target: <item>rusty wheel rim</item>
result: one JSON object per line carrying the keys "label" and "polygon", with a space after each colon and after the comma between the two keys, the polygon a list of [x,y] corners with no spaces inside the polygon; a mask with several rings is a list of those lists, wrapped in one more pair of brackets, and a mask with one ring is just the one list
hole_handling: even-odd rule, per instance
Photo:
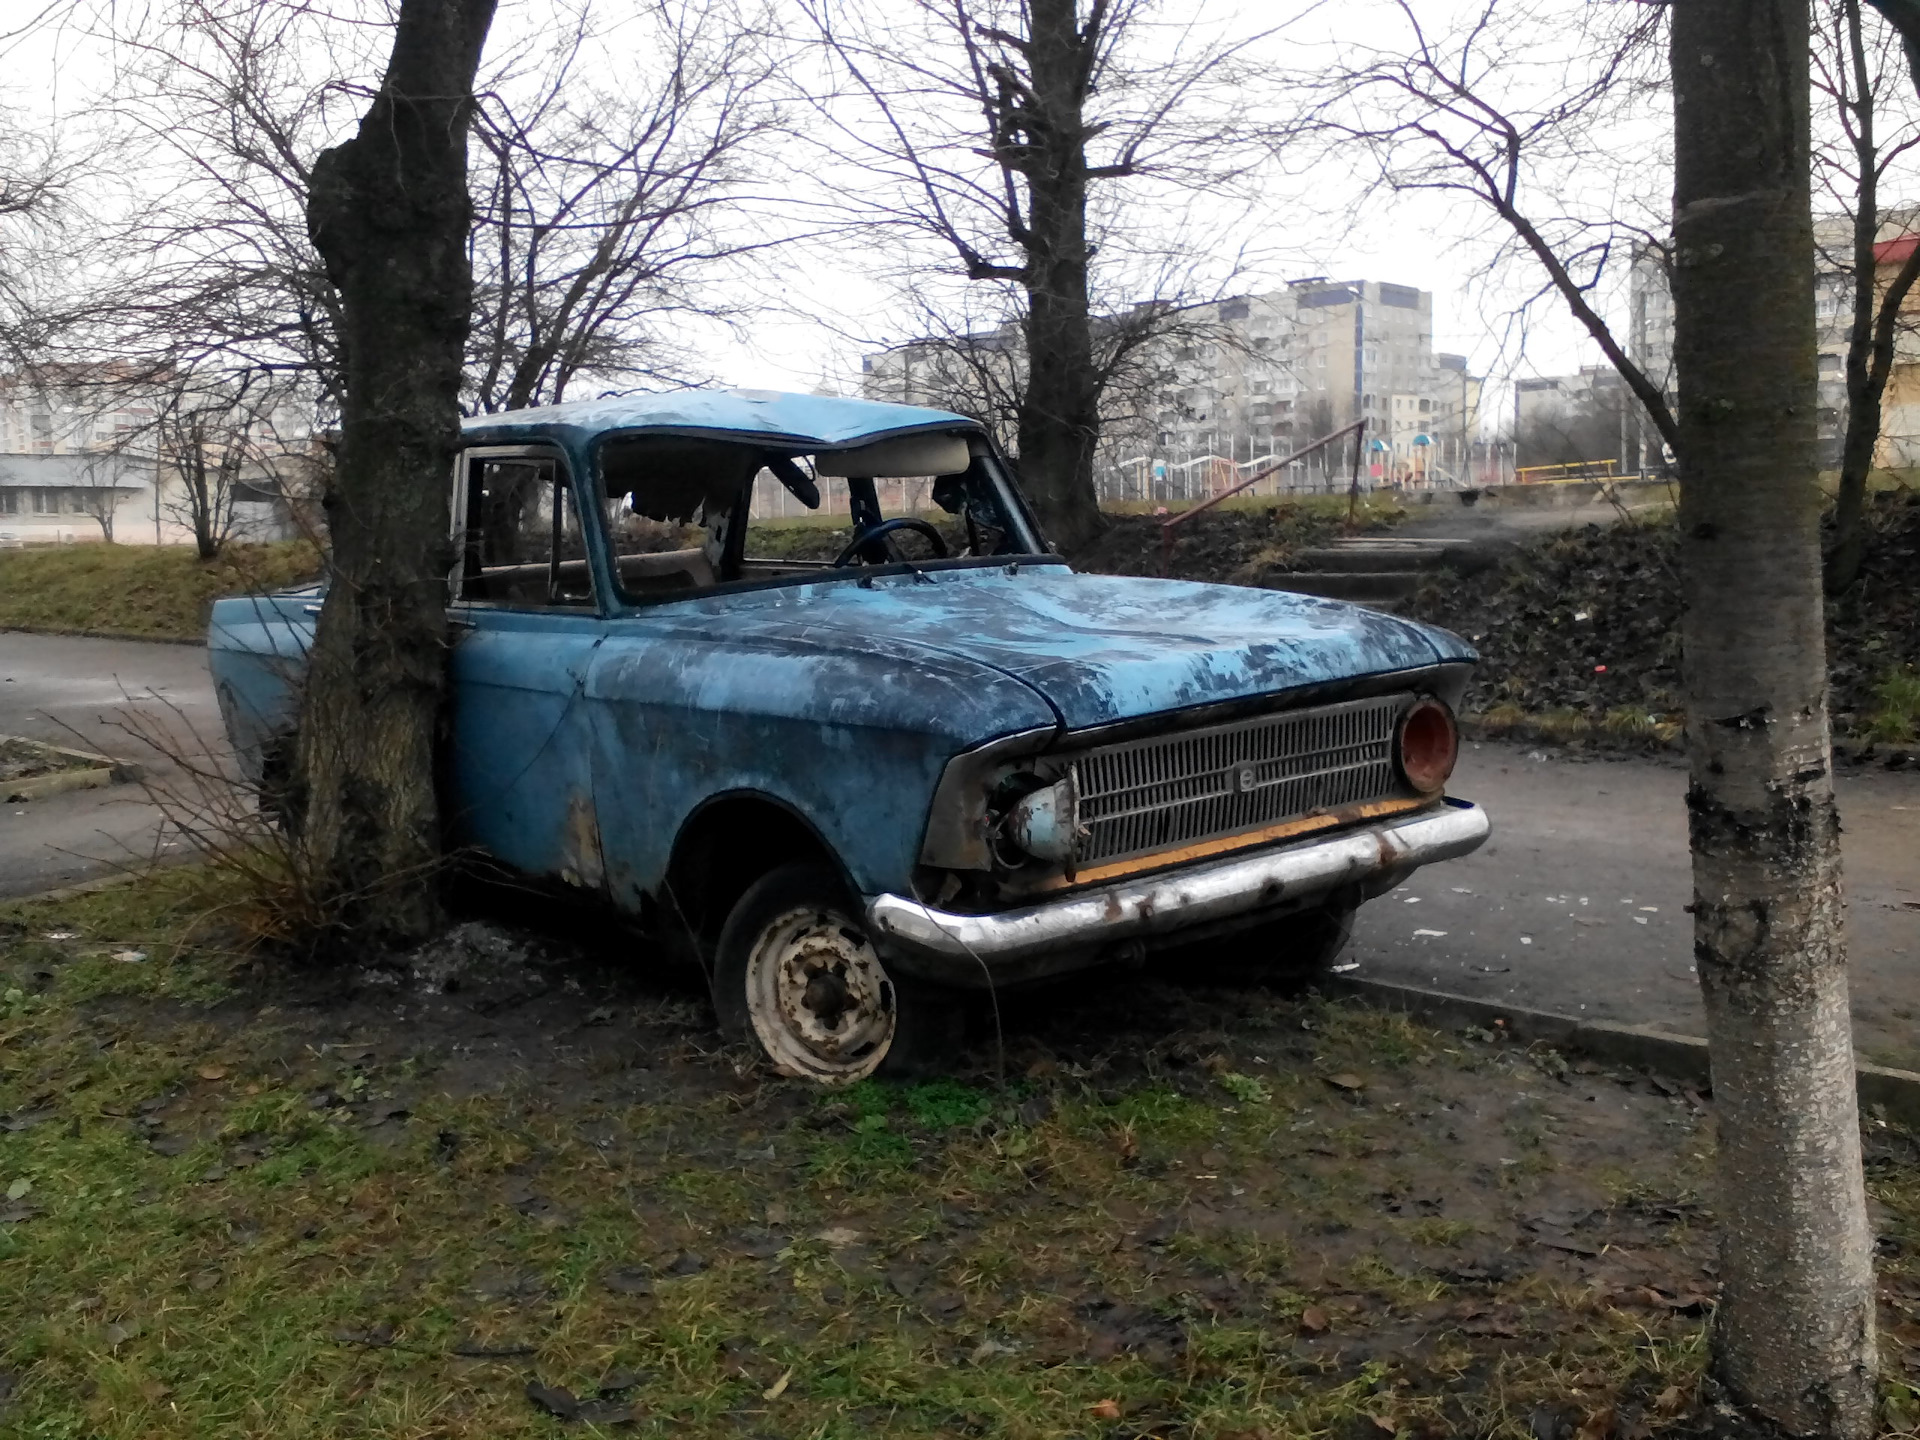
{"label": "rusty wheel rim", "polygon": [[763,1047],[780,1071],[827,1084],[846,1084],[870,1075],[884,1060],[896,1031],[895,987],[864,934],[842,915],[812,907],[778,915],[761,933],[749,956],[746,979],[749,1019]]}

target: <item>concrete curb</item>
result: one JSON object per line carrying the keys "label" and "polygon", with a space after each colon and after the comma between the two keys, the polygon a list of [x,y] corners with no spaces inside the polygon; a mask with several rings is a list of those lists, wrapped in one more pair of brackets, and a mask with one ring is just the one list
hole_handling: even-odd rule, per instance
{"label": "concrete curb", "polygon": [[205,636],[189,637],[161,635],[114,629],[98,629],[7,627],[0,626],[0,634],[18,634],[76,638],[101,639],[182,646],[196,646],[204,648],[206,644]]}
{"label": "concrete curb", "polygon": [[0,783],[0,803],[27,802],[74,790],[97,788],[140,779],[143,772],[139,765],[96,753],[78,750],[24,737],[0,735],[0,743],[20,744],[72,760],[88,762],[85,766]]}
{"label": "concrete curb", "polygon": [[[1606,1063],[1655,1072],[1707,1091],[1712,1084],[1708,1045],[1703,1039],[1642,1027],[1587,1020],[1382,981],[1335,975],[1320,983],[1326,992],[1359,1000],[1379,1008],[1401,1012],[1440,1028],[1497,1028],[1522,1045],[1541,1044],[1582,1054]],[[1911,1130],[1920,1130],[1920,1074],[1856,1062],[1859,1109]]]}

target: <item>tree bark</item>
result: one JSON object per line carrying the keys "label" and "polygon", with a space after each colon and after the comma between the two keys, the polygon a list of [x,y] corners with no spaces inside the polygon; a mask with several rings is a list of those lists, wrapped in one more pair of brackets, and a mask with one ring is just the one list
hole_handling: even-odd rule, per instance
{"label": "tree bark", "polygon": [[1031,0],[1029,30],[1030,110],[1017,119],[1026,143],[1017,163],[1029,186],[1024,287],[1029,301],[1024,325],[1029,375],[1017,418],[1020,468],[1026,489],[1050,538],[1069,552],[1090,542],[1103,527],[1094,485],[1093,462],[1100,426],[1100,383],[1094,356],[1089,288],[1090,253],[1086,225],[1088,186],[1086,104],[1102,6],[1083,32],[1078,23],[1076,0]]}
{"label": "tree bark", "polygon": [[339,934],[361,941],[411,943],[432,932],[440,917],[436,881],[442,841],[435,761],[445,710],[449,483],[459,432],[458,396],[473,284],[466,246],[472,210],[467,188],[467,138],[473,82],[496,0],[402,0],[386,77],[354,137],[316,160],[307,211],[309,231],[341,303],[344,388],[337,464],[323,502],[332,543],[330,583],[309,657],[296,752],[295,804],[313,891],[331,905]]}
{"label": "tree bark", "polygon": [[1819,536],[1806,0],[1675,0],[1670,49],[1675,101],[1675,289],[1685,653],[1696,957],[1707,1015],[1717,1118],[1722,1293],[1715,1324],[1713,1372],[1748,1433],[1866,1438],[1876,1423],[1874,1293],[1857,1120],[1827,710]]}

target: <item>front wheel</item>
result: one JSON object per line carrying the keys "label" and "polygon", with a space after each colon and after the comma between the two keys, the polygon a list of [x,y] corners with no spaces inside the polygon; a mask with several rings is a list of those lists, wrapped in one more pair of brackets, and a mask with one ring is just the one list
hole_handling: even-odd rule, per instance
{"label": "front wheel", "polygon": [[780,1072],[828,1085],[848,1084],[868,1076],[913,1074],[945,1057],[957,1040],[961,1009],[951,1000],[890,972],[875,950],[842,883],[830,867],[792,863],[769,872],[746,891],[729,914],[719,938],[714,974],[714,1001],[721,1028],[731,1040],[755,1040]]}

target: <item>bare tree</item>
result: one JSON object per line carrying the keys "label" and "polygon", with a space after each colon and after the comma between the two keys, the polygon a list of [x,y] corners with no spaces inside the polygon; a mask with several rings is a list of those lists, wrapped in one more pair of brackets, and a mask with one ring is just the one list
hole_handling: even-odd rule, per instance
{"label": "bare tree", "polygon": [[[1000,322],[1018,325],[1022,362],[1013,401],[1016,443],[1026,485],[1051,534],[1069,549],[1083,545],[1102,528],[1092,479],[1105,389],[1154,330],[1162,312],[1129,310],[1121,299],[1144,251],[1137,207],[1180,187],[1221,189],[1237,173],[1236,127],[1222,100],[1235,78],[1240,46],[1213,38],[1195,22],[1166,19],[1151,0],[916,0],[901,6],[809,0],[808,13],[840,76],[838,90],[865,103],[858,116],[829,104],[834,149],[863,173],[861,223],[911,244],[931,239],[962,279],[1000,292]],[[1132,299],[1168,298],[1134,288]]]}
{"label": "bare tree", "polygon": [[[575,0],[489,65],[475,88],[473,187],[478,200],[470,248],[477,281],[464,404],[474,411],[554,401],[581,375],[603,385],[685,378],[695,367],[675,337],[689,317],[723,313],[708,291],[733,260],[784,238],[785,230],[752,210],[766,141],[782,119],[769,82],[779,69],[766,26],[731,0],[652,0],[603,27],[594,0]],[[319,146],[346,126],[378,61],[366,48],[380,28],[333,24],[298,0],[235,6],[211,0],[173,0],[155,22],[126,25],[117,36],[125,60],[114,106],[169,186],[161,202],[135,210],[116,239],[129,282],[94,308],[92,338],[120,353],[152,356],[156,368],[259,378],[302,377],[323,423],[338,409],[341,304],[308,234],[304,214]],[[619,87],[596,78],[617,52],[630,73]]]}
{"label": "bare tree", "polygon": [[1852,587],[1864,559],[1868,534],[1864,520],[1867,483],[1881,436],[1884,394],[1892,372],[1905,306],[1920,275],[1920,245],[1913,246],[1883,284],[1876,246],[1882,230],[1881,187],[1895,164],[1920,143],[1920,129],[1911,121],[1890,128],[1883,119],[1892,98],[1887,36],[1870,34],[1858,0],[1839,0],[1831,5],[1814,50],[1814,83],[1837,119],[1845,144],[1839,157],[1816,152],[1816,169],[1843,177],[1838,197],[1852,222],[1850,252],[1836,269],[1851,274],[1853,294],[1845,365],[1847,409],[1834,511],[1834,531],[1824,566],[1827,592],[1838,594]]}
{"label": "bare tree", "polygon": [[117,453],[95,451],[81,456],[74,499],[78,509],[92,518],[99,527],[103,543],[115,543],[119,507],[131,492],[121,484],[127,456]]}
{"label": "bare tree", "polygon": [[1875,1296],[1860,1150],[1829,744],[1816,449],[1807,0],[1678,0],[1672,11],[1671,60],[1675,102],[1674,232],[1682,557],[1695,948],[1713,1059],[1722,1293],[1715,1319],[1715,1375],[1742,1414],[1744,1434],[1865,1438],[1876,1430]]}
{"label": "bare tree", "polygon": [[698,366],[673,337],[683,320],[721,315],[713,281],[733,262],[787,239],[786,227],[766,216],[745,225],[756,180],[773,165],[763,143],[782,134],[785,119],[773,91],[782,61],[766,27],[728,0],[654,0],[627,18],[623,39],[646,60],[634,82],[614,88],[581,73],[592,13],[584,4],[542,58],[495,68],[477,114],[476,319],[470,346],[471,405],[480,412],[558,402],[583,373],[602,385],[680,379]]}
{"label": "bare tree", "polygon": [[1679,431],[1660,376],[1646,374],[1605,320],[1603,293],[1638,247],[1664,241],[1664,216],[1635,213],[1635,196],[1664,178],[1657,157],[1638,177],[1617,172],[1592,195],[1596,160],[1624,147],[1607,143],[1618,127],[1643,121],[1645,110],[1666,101],[1658,50],[1666,13],[1660,6],[1588,7],[1577,17],[1537,0],[1488,0],[1449,28],[1436,30],[1420,17],[1412,0],[1397,0],[1401,34],[1350,46],[1337,62],[1294,74],[1288,82],[1306,98],[1301,115],[1275,135],[1280,146],[1316,140],[1331,153],[1370,158],[1368,188],[1464,197],[1488,220],[1496,243],[1495,267],[1522,257],[1545,277],[1527,304],[1549,295],[1565,306],[1629,387],[1663,442],[1675,445]]}
{"label": "bare tree", "polygon": [[467,141],[475,79],[495,0],[401,0],[387,72],[355,136],[315,160],[308,209],[310,231],[340,302],[341,442],[325,505],[332,544],[331,579],[308,657],[295,758],[300,833],[319,893],[336,903],[344,926],[361,937],[413,942],[432,932],[441,916],[435,886],[428,881],[442,844],[436,775],[446,693],[446,581],[450,561],[447,478],[458,443],[459,394],[474,297],[467,249],[472,210],[467,188]]}
{"label": "bare tree", "polygon": [[243,374],[238,379],[187,377],[174,382],[157,404],[149,442],[163,474],[170,474],[174,482],[165,507],[192,535],[201,560],[212,561],[236,534],[245,484],[261,487],[287,500],[293,486],[287,462],[300,458],[280,432],[279,414],[310,408],[290,387],[272,385],[265,377]]}

